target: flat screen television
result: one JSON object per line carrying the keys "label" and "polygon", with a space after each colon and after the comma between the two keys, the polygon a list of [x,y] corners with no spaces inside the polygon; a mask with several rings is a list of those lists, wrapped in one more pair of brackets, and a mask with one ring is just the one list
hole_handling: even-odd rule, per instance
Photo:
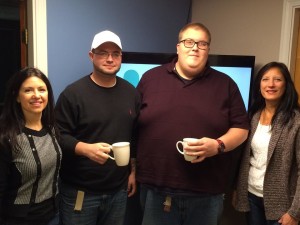
{"label": "flat screen television", "polygon": [[[208,61],[210,66],[215,69],[220,71],[230,76],[237,84],[241,93],[247,111],[250,104],[251,85],[253,73],[255,62],[255,56],[225,55],[209,55]],[[176,55],[171,53],[153,53],[131,52],[123,52],[123,58],[121,68],[117,75],[123,78],[131,83],[136,86],[144,73],[148,70],[152,68],[171,61]]]}

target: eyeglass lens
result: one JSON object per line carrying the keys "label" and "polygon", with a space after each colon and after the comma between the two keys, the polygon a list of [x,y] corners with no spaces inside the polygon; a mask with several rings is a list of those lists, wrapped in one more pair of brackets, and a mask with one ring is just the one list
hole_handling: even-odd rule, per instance
{"label": "eyeglass lens", "polygon": [[119,52],[114,52],[110,53],[105,51],[101,51],[99,52],[93,51],[93,53],[98,55],[102,58],[103,58],[107,59],[109,56],[110,54],[113,59],[118,59],[122,54]]}
{"label": "eyeglass lens", "polygon": [[208,43],[204,41],[200,41],[196,42],[194,40],[190,39],[187,39],[182,41],[183,42],[185,47],[190,48],[194,47],[195,44],[197,44],[197,47],[200,49],[207,49],[209,44]]}

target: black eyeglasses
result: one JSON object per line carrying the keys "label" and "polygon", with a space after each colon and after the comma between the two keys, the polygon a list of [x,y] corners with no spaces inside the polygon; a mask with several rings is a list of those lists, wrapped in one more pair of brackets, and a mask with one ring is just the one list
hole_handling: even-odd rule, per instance
{"label": "black eyeglasses", "polygon": [[179,41],[179,43],[183,42],[184,46],[187,48],[193,48],[195,44],[196,44],[199,49],[203,50],[207,50],[209,46],[209,43],[204,41],[200,41],[196,42],[194,40],[190,39],[187,39]]}
{"label": "black eyeglasses", "polygon": [[114,52],[110,53],[105,51],[102,51],[96,52],[93,48],[92,52],[97,55],[101,58],[103,59],[107,59],[109,56],[110,54],[112,58],[115,59],[119,59],[121,57],[122,53],[120,52]]}

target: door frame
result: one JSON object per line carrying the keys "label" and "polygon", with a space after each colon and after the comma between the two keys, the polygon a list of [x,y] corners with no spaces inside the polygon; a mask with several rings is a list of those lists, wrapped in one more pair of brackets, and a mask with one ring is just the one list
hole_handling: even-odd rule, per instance
{"label": "door frame", "polygon": [[279,55],[279,61],[283,62],[284,63],[289,67],[293,81],[295,79],[295,75],[294,70],[295,72],[296,51],[298,31],[299,21],[298,19],[300,7],[300,0],[284,0],[283,7],[282,23],[281,34],[280,48]]}
{"label": "door frame", "polygon": [[27,0],[27,5],[28,27],[28,65],[31,66],[37,67],[47,75],[48,75],[48,66],[47,35],[47,19],[46,0]]}

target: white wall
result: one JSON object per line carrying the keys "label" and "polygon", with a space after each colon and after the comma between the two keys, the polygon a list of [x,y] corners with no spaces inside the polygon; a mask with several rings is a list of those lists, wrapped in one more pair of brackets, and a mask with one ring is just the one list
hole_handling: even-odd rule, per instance
{"label": "white wall", "polygon": [[226,0],[222,1],[218,0],[192,0],[192,22],[200,22],[204,24],[210,29],[212,35],[211,54],[218,54],[241,55],[252,55],[256,56],[256,67],[260,67],[265,64],[271,61],[275,61],[279,60],[279,55],[281,32],[283,5],[283,0]]}

